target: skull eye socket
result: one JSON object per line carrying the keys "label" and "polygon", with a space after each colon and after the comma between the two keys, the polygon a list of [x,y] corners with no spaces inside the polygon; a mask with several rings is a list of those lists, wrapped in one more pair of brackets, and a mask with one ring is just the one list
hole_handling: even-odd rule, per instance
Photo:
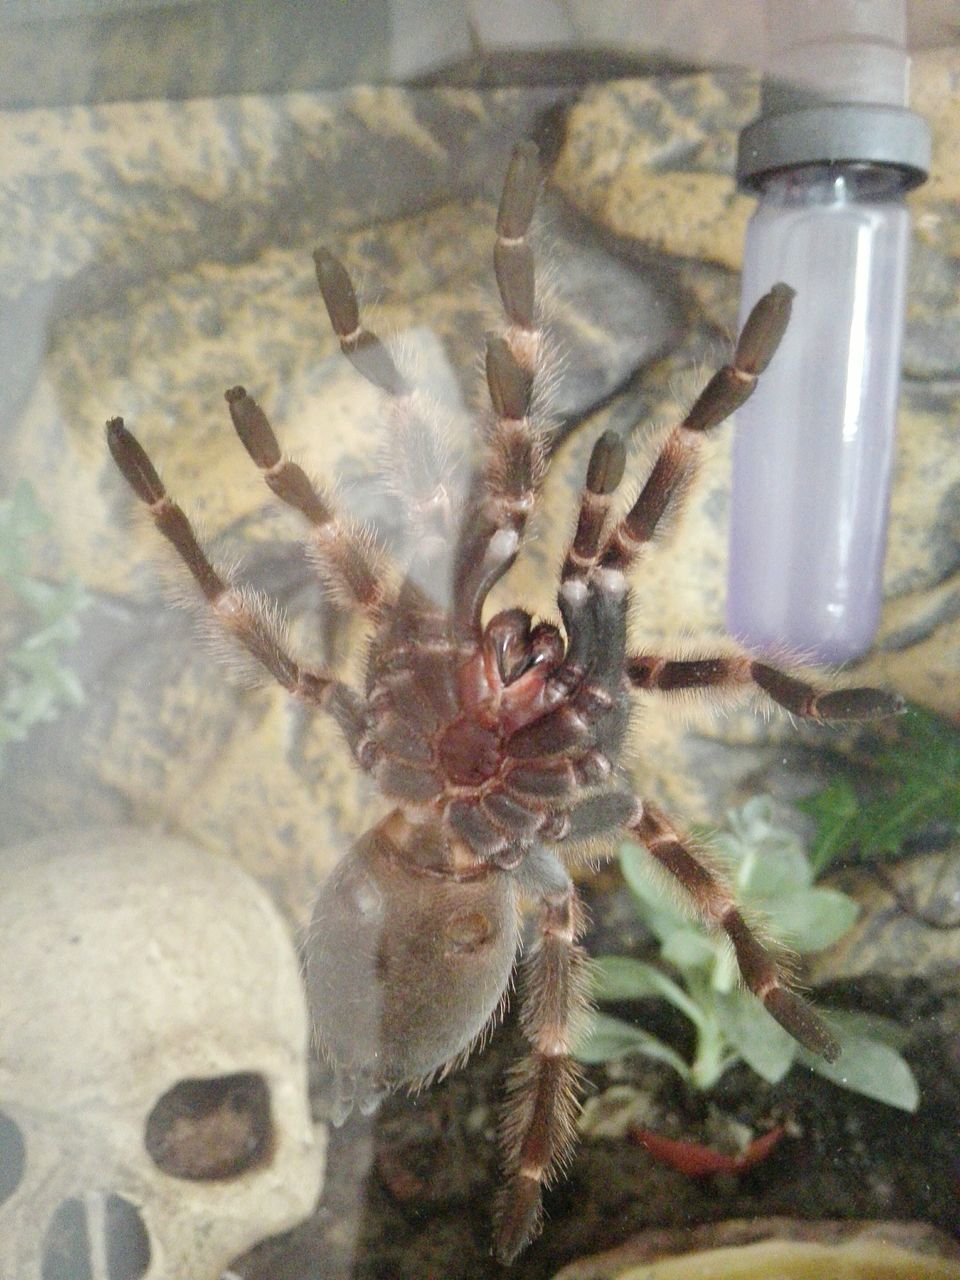
{"label": "skull eye socket", "polygon": [[4,1113],[0,1111],[0,1206],[12,1196],[22,1180],[26,1162],[26,1152],[24,1140],[19,1128],[13,1120]]}
{"label": "skull eye socket", "polygon": [[145,1148],[158,1168],[170,1176],[198,1181],[221,1180],[236,1177],[269,1160],[273,1146],[273,1129],[268,1088],[262,1076],[254,1073],[238,1073],[212,1079],[188,1079],[181,1081],[161,1097],[150,1112],[145,1129]]}
{"label": "skull eye socket", "polygon": [[45,1236],[41,1274],[43,1280],[94,1280],[90,1235],[91,1229],[102,1232],[105,1244],[107,1280],[138,1280],[146,1274],[151,1258],[148,1234],[139,1212],[129,1201],[117,1195],[99,1193],[82,1200],[74,1196],[61,1202],[53,1214]]}

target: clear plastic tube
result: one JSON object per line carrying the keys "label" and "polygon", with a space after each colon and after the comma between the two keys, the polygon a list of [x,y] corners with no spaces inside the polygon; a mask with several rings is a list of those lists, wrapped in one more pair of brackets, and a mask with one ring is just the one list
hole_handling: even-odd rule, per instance
{"label": "clear plastic tube", "polygon": [[749,402],[736,415],[727,620],[730,632],[753,651],[790,651],[821,662],[841,662],[858,656],[870,646],[878,625],[899,386],[910,220],[903,196],[904,178],[895,167],[872,165],[809,165],[766,177],[747,235],[742,286],[742,318],[765,291],[781,279],[797,290],[791,321],[783,342]]}

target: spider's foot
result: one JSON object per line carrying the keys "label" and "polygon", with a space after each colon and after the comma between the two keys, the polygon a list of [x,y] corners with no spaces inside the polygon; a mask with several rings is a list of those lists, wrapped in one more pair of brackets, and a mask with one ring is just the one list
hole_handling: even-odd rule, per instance
{"label": "spider's foot", "polygon": [[361,1115],[368,1116],[374,1114],[388,1090],[378,1083],[366,1072],[355,1074],[336,1066],[334,1076],[333,1095],[330,1112],[330,1121],[336,1127],[341,1127],[349,1117],[355,1106]]}

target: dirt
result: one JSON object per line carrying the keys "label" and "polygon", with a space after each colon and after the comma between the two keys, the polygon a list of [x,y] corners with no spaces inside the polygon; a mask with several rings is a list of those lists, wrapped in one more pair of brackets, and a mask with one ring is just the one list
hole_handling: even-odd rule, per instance
{"label": "dirt", "polygon": [[[583,1139],[568,1178],[548,1193],[545,1231],[510,1270],[520,1280],[543,1280],[577,1257],[621,1244],[633,1234],[649,1227],[687,1227],[729,1218],[787,1215],[803,1218],[898,1218],[927,1222],[954,1233],[960,1225],[960,999],[954,985],[938,991],[918,981],[861,980],[818,992],[819,1003],[892,1015],[910,1030],[904,1052],[921,1086],[921,1108],[911,1115],[836,1087],[798,1067],[777,1086],[766,1085],[744,1066],[732,1068],[708,1096],[693,1093],[666,1067],[637,1058],[588,1072],[587,1095],[597,1100],[644,1096],[643,1123],[670,1137],[736,1143],[784,1124],[787,1133],[764,1163],[743,1172],[694,1179],[658,1164],[644,1148],[625,1137]],[[506,1274],[490,1255],[490,1212],[498,1181],[494,1128],[504,1069],[523,1047],[518,1029],[510,1019],[485,1050],[454,1076],[415,1097],[395,1096],[372,1118],[355,1117],[331,1135],[325,1196],[312,1219],[290,1235],[262,1245],[234,1267],[243,1280],[484,1280]],[[683,1028],[653,1008],[651,1028],[683,1049]]]}

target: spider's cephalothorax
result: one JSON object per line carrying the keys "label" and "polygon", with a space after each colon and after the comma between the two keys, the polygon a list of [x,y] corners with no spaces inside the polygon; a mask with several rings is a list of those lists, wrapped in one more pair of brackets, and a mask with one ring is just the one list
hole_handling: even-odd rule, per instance
{"label": "spider's cephalothorax", "polygon": [[[776,958],[745,922],[724,879],[659,810],[635,796],[619,766],[632,692],[752,688],[794,714],[818,720],[871,718],[896,711],[898,699],[868,688],[826,692],[745,654],[684,660],[628,650],[628,572],[681,498],[697,462],[701,437],[743,403],[775,351],[788,321],[793,290],[778,284],[753,308],[730,364],[714,375],[683,421],[667,436],[633,506],[617,521],[607,515],[625,468],[625,445],[613,431],[599,437],[590,458],[576,531],[561,570],[558,601],[563,629],[512,608],[483,622],[485,597],[514,561],[545,472],[549,441],[535,413],[543,351],[528,233],[541,177],[535,148],[523,143],[514,152],[499,210],[494,258],[505,323],[487,344],[486,375],[492,407],[463,504],[455,512],[432,418],[379,339],[363,327],[346,269],[325,250],[314,255],[319,285],[341,347],[361,375],[384,392],[396,459],[410,487],[411,560],[404,575],[390,579],[373,535],[341,517],[328,494],[282,453],[264,412],[239,386],[226,393],[234,428],[271,489],[310,522],[309,552],[327,588],[363,612],[374,630],[364,689],[356,692],[327,669],[305,666],[291,654],[275,608],[210,562],[181,509],[168,497],[148,457],[118,418],[107,425],[110,448],[122,472],[194,577],[220,627],[293,695],[333,716],[359,766],[395,805],[388,816],[359,840],[320,891],[307,945],[306,976],[318,1041],[337,1072],[339,1113],[372,1106],[384,1090],[425,1081],[464,1057],[502,1008],[518,956],[520,899],[537,903],[538,939],[523,958],[521,1024],[530,1049],[508,1082],[503,1128],[504,1180],[497,1213],[496,1252],[510,1261],[539,1227],[542,1187],[570,1155],[577,1102],[577,1070],[570,1051],[586,1006],[585,957],[578,943],[583,918],[565,860],[593,838],[620,834],[638,841],[689,896],[693,908],[731,940],[744,981],[786,1030],[812,1051],[833,1058],[839,1047],[816,1015],[786,983]],[[429,591],[447,566],[450,589]]]}

